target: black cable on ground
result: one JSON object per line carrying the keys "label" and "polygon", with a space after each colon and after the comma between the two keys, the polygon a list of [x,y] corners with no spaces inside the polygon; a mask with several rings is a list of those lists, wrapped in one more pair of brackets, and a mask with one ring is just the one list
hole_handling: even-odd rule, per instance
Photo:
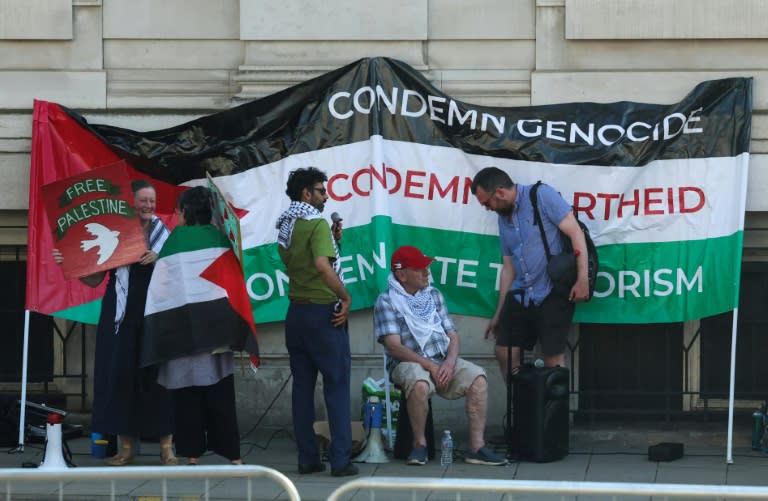
{"label": "black cable on ground", "polygon": [[268,439],[265,445],[262,446],[254,442],[247,442],[243,440],[252,433],[260,424],[274,405],[277,400],[282,394],[285,388],[292,377],[292,374],[289,374],[277,393],[254,425],[245,433],[240,435],[240,441],[241,445],[249,445],[250,447],[246,453],[241,454],[241,456],[247,456],[254,448],[258,448],[262,450],[266,450],[273,439],[280,433],[285,433],[292,439],[295,437],[287,430],[283,428],[276,430]]}
{"label": "black cable on ground", "polygon": [[294,440],[293,436],[287,429],[282,428],[274,431],[270,436],[267,441],[265,445],[260,445],[254,442],[241,441],[241,446],[248,445],[250,447],[246,453],[241,454],[242,456],[246,456],[252,452],[255,447],[261,450],[267,450],[272,440],[279,434],[283,433],[287,436],[292,440]]}

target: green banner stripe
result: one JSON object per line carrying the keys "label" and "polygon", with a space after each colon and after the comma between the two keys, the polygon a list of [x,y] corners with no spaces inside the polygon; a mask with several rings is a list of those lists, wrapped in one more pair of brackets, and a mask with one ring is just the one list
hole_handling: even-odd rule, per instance
{"label": "green banner stripe", "polygon": [[[730,236],[699,241],[610,245],[598,248],[601,264],[596,297],[577,308],[576,322],[627,323],[672,322],[698,318],[730,310],[736,304],[740,269],[742,232]],[[437,257],[431,268],[434,283],[445,295],[451,312],[455,314],[490,317],[495,310],[498,294],[496,288],[501,260],[497,237],[393,224],[390,217],[376,216],[369,225],[345,229],[341,255],[347,286],[353,297],[353,310],[371,307],[379,292],[385,289],[391,253],[400,245],[418,245],[426,255]],[[244,257],[247,283],[257,323],[284,320],[287,303],[288,286],[284,268],[277,254],[276,243],[246,250]]]}
{"label": "green banner stripe", "polygon": [[[449,308],[456,313],[480,312],[481,316],[495,308],[495,298],[491,304],[488,294],[477,294],[476,291],[485,289],[495,281],[495,271],[491,268],[480,269],[480,263],[496,263],[500,261],[497,237],[405,226],[393,224],[389,216],[376,216],[369,225],[345,229],[341,255],[345,279],[353,299],[352,309],[357,310],[370,307],[380,292],[386,288],[386,282],[389,271],[389,257],[399,245],[417,245],[428,255],[439,257],[431,267],[436,282],[445,279],[445,283],[436,283],[447,297]],[[247,284],[257,322],[279,321],[284,319],[288,304],[287,297],[288,286],[283,264],[278,257],[276,243],[245,250],[244,257]],[[452,243],[450,248],[445,247],[447,242]],[[440,255],[450,255],[446,259]],[[461,273],[456,272],[461,266]]]}
{"label": "green banner stripe", "polygon": [[595,297],[589,302],[577,307],[575,322],[608,323],[629,323],[674,322],[695,319],[731,310],[737,305],[741,267],[742,231],[730,236],[705,240],[659,243],[614,245],[599,247],[600,266]]}

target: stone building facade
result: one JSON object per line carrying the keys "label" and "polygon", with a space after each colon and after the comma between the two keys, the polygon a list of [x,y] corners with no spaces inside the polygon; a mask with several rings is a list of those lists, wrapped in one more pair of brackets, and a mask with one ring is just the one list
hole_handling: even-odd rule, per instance
{"label": "stone building facade", "polygon": [[[754,77],[754,110],[744,258],[745,270],[758,278],[744,282],[760,289],[768,247],[768,201],[762,195],[768,186],[768,118],[768,3],[760,0],[398,0],[383,2],[371,0],[310,2],[291,0],[0,0],[0,266],[24,266],[33,99],[52,100],[83,113],[90,121],[141,130],[165,128],[275,92],[362,57],[389,56],[406,62],[426,75],[439,89],[462,101],[495,106],[522,106],[575,101],[637,101],[669,103],[679,100],[700,81],[728,76]],[[264,415],[263,425],[280,425],[290,418],[288,372],[281,323],[259,326],[266,364],[257,377],[237,378],[244,431]],[[704,342],[699,321],[673,327],[676,347],[657,359],[671,358],[687,378],[676,411],[722,407],[722,396],[714,386],[708,393],[700,384],[702,373],[715,369],[705,363],[709,340]],[[492,357],[492,345],[482,337],[486,319],[458,317],[464,355],[488,367],[493,393],[489,424],[500,424],[503,413],[503,387]],[[353,388],[368,376],[381,377],[381,351],[372,338],[371,311],[361,311],[352,315]],[[86,375],[91,372],[92,336],[87,333],[83,350],[75,328],[67,342],[53,336],[54,373],[69,372],[85,358]],[[571,353],[575,391],[586,376],[578,361],[585,342],[574,328]],[[464,420],[462,404],[439,403],[439,425],[453,426]],[[90,392],[90,382],[76,378],[56,378],[53,388],[69,393]],[[657,350],[659,345],[643,341],[647,328],[626,335],[642,350]],[[753,328],[765,320],[754,307],[742,321]],[[746,350],[759,354],[766,344],[755,341]],[[649,329],[665,339],[668,327]],[[602,330],[597,334],[615,342],[614,334]],[[760,391],[760,384],[745,389],[746,393]],[[573,408],[579,408],[579,396],[574,395]],[[740,403],[751,406],[749,394]]]}

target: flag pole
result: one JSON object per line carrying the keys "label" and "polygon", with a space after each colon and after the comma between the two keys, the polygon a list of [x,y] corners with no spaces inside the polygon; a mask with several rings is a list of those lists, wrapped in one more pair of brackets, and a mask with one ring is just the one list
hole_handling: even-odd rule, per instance
{"label": "flag pole", "polygon": [[19,425],[18,444],[17,451],[22,452],[24,451],[24,437],[26,402],[27,386],[28,360],[28,349],[29,329],[30,311],[25,308],[24,334],[23,343],[22,376]]}
{"label": "flag pole", "polygon": [[731,342],[731,348],[729,394],[728,417],[727,448],[727,455],[726,460],[727,464],[733,464],[733,457],[732,453],[733,447],[733,426],[734,414],[735,392],[735,378],[736,358],[737,336],[738,306],[733,311],[732,331]]}
{"label": "flag pole", "polygon": [[733,464],[733,427],[735,399],[735,377],[736,367],[737,333],[739,302],[740,296],[739,292],[741,276],[741,263],[743,251],[743,238],[745,222],[746,204],[749,166],[749,152],[741,154],[741,159],[743,170],[740,189],[739,212],[739,228],[741,232],[741,249],[737,256],[736,269],[738,272],[736,277],[734,306],[732,324],[729,392],[727,441],[726,460],[726,464]]}

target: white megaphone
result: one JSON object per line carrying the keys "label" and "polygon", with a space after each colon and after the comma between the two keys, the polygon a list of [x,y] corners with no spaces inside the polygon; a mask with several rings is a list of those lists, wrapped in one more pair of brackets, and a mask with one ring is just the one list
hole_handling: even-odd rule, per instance
{"label": "white megaphone", "polygon": [[44,460],[37,469],[56,470],[69,468],[63,456],[62,429],[62,419],[61,414],[49,413],[46,426],[46,443]]}
{"label": "white megaphone", "polygon": [[368,438],[365,449],[359,455],[352,459],[353,462],[378,463],[387,463],[389,460],[384,450],[381,435],[382,413],[382,405],[378,397],[370,396],[366,405],[365,417],[366,423],[369,423],[368,430]]}

